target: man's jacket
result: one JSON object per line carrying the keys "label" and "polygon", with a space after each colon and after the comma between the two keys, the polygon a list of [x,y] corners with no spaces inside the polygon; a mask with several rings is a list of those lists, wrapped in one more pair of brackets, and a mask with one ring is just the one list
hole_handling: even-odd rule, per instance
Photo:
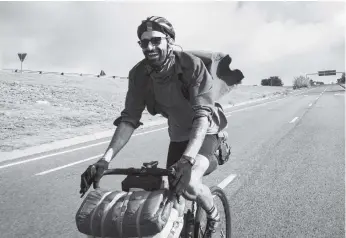
{"label": "man's jacket", "polygon": [[[244,77],[241,71],[237,70],[231,70],[229,67],[231,60],[230,56],[225,54],[199,51],[190,51],[186,52],[174,51],[175,59],[176,71],[179,75],[178,79],[181,81],[181,87],[184,92],[184,96],[189,97],[189,91],[184,90],[192,83],[197,83],[192,81],[194,77],[195,72],[199,70],[198,62],[201,60],[207,70],[212,77],[212,92],[208,92],[208,98],[199,102],[196,98],[196,102],[192,100],[192,105],[197,104],[202,104],[199,106],[208,106],[209,103],[215,104],[220,107],[220,105],[216,103],[220,98],[224,96],[232,89],[234,85],[239,84]],[[121,116],[114,121],[114,125],[118,125],[122,121],[126,121],[130,123],[136,128],[141,125],[140,120],[143,110],[146,108],[151,115],[155,115],[159,113],[163,115],[156,101],[152,84],[144,59],[130,70],[129,77],[129,89],[126,98],[125,105],[125,109],[121,112]],[[228,122],[224,122],[220,127],[225,127]],[[227,120],[223,114],[223,119],[218,118],[217,120]],[[194,94],[194,92],[190,90],[190,93]]]}

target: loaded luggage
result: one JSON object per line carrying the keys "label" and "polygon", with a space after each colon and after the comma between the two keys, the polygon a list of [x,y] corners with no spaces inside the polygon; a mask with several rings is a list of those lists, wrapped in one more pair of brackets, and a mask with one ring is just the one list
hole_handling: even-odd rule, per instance
{"label": "loaded luggage", "polygon": [[171,214],[173,203],[172,195],[170,191],[166,189],[162,189],[153,191],[131,191],[127,192],[121,191],[112,191],[97,189],[90,192],[83,201],[76,215],[76,222],[78,230],[82,233],[93,236],[100,237],[151,237],[161,232],[164,228]]}

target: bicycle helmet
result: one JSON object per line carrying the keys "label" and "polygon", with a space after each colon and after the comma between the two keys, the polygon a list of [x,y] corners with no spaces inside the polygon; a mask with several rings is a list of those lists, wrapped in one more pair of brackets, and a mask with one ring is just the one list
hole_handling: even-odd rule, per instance
{"label": "bicycle helmet", "polygon": [[143,32],[148,31],[158,31],[163,33],[169,36],[174,40],[175,40],[175,33],[174,29],[172,25],[169,21],[162,17],[154,16],[150,16],[152,17],[148,17],[145,21],[144,19],[137,30],[137,35],[139,39],[140,39]]}

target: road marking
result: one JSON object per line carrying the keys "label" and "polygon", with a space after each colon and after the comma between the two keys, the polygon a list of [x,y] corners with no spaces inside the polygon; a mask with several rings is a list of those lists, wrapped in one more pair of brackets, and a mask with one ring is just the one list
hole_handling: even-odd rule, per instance
{"label": "road marking", "polygon": [[299,117],[295,117],[290,123],[294,123],[298,118]]}
{"label": "road marking", "polygon": [[327,88],[322,92],[321,93],[316,99],[316,101],[322,96],[327,89]]}
{"label": "road marking", "polygon": [[[270,103],[277,102],[282,100],[287,99],[287,97],[283,97],[285,98],[282,98],[272,101],[259,104],[251,106],[241,109],[232,111],[232,112],[225,113],[225,114],[227,117],[231,115],[232,113],[246,110],[256,107],[265,105]],[[312,90],[311,88],[310,90],[309,90],[305,92],[300,93],[292,95],[293,96],[297,96]]]}
{"label": "road marking", "polygon": [[[58,155],[64,154],[68,152],[78,151],[79,150],[95,146],[107,143],[109,143],[109,141],[106,141],[102,142],[86,146],[80,147],[66,151],[59,152],[38,157],[30,159],[12,163],[1,166],[0,165],[0,169],[1,169],[14,166],[17,165],[26,163],[43,159],[48,157],[52,157]],[[161,128],[153,130],[135,134],[132,136],[136,136],[145,134],[161,130],[166,129],[169,127],[164,127],[162,128]]]}
{"label": "road marking", "polygon": [[309,106],[310,108],[312,105],[312,103],[310,103]]}
{"label": "road marking", "polygon": [[[48,157],[52,157],[56,155],[60,155],[66,153],[66,151],[61,151],[63,152],[52,153],[54,154],[49,154],[42,156],[30,159],[17,162],[8,164],[6,165],[0,166],[0,169],[7,168],[5,167],[10,167],[16,165],[17,165],[34,161],[43,159]],[[87,148],[92,147],[90,146],[83,146],[78,148],[69,150],[69,152],[71,152]],[[94,146],[106,143],[107,142],[100,142],[102,143],[98,143],[91,145]]]}
{"label": "road marking", "polygon": [[230,116],[232,113],[246,110],[256,107],[262,106],[267,104],[279,101],[286,99],[287,98],[280,98],[282,99],[278,99],[273,101],[268,102],[255,105],[251,106],[241,109],[236,110],[226,113],[225,112],[226,117]]}
{"label": "road marking", "polygon": [[344,96],[346,94],[337,93],[333,95],[343,95]]}
{"label": "road marking", "polygon": [[52,169],[45,171],[35,174],[36,176],[39,175],[43,175],[59,170],[78,164],[94,159],[99,158],[104,154],[100,154],[100,155],[95,156],[82,160],[72,163],[62,166]]}
{"label": "road marking", "polygon": [[225,178],[220,184],[216,185],[221,188],[222,189],[223,189],[230,183],[231,183],[234,178],[236,178],[236,175],[234,174],[229,175],[227,178]]}
{"label": "road marking", "polygon": [[[35,161],[54,156],[63,154],[88,148],[107,143],[109,143],[109,141],[103,141],[105,142],[100,142],[98,143],[85,146],[76,148],[74,149],[63,151],[38,157],[30,159],[12,163],[1,166],[0,165],[0,169],[6,168],[9,167]],[[231,116],[229,115],[235,112],[242,111],[259,106],[265,105],[269,103],[276,102],[282,100],[287,99],[287,95],[285,97],[280,99],[268,102],[261,104],[259,104],[245,108],[233,111],[229,113],[225,113],[226,117],[227,117]],[[166,129],[168,129],[168,127],[164,127],[162,128],[161,128],[144,132],[135,134],[132,136],[136,136],[145,134],[149,133]],[[293,96],[297,96],[310,91],[314,89],[309,89],[311,90],[291,95]],[[87,159],[83,161],[87,161],[89,159]]]}

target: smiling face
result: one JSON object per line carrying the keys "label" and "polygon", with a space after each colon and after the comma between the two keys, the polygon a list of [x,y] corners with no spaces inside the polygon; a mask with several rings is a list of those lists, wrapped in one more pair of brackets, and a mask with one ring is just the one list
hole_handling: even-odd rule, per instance
{"label": "smiling face", "polygon": [[140,42],[141,47],[144,55],[151,65],[155,66],[159,66],[163,64],[168,54],[169,49],[168,45],[167,36],[164,34],[158,31],[147,31],[142,34]]}

